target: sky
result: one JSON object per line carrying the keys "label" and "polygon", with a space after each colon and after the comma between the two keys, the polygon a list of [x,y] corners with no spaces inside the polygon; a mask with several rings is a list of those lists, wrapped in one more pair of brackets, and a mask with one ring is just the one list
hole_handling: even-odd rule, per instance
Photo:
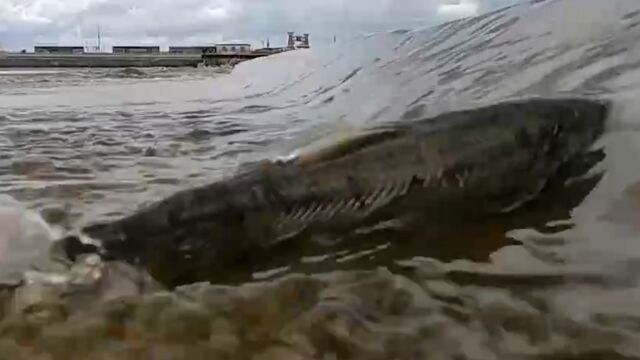
{"label": "sky", "polygon": [[0,0],[0,47],[11,50],[32,49],[33,45],[71,45],[96,46],[99,27],[102,40],[102,50],[110,50],[110,46],[117,44],[125,45],[157,44],[165,48],[169,45],[205,45],[227,41],[250,42],[255,48],[260,46],[268,38],[272,46],[285,45],[287,30],[299,33],[311,33],[311,44],[331,42],[335,34],[338,39],[360,34],[404,28],[423,27],[462,17],[472,16],[519,0],[230,0]]}

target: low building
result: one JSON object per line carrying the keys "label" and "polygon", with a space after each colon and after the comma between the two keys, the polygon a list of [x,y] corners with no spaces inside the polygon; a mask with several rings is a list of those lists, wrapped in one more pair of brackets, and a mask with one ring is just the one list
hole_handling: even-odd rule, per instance
{"label": "low building", "polygon": [[215,44],[215,53],[223,55],[243,54],[247,54],[251,53],[251,44],[235,44],[231,43],[229,44]]}
{"label": "low building", "polygon": [[111,51],[115,54],[160,54],[160,46],[114,46]]}
{"label": "low building", "polygon": [[38,54],[84,54],[84,46],[34,46],[34,52]]}
{"label": "low building", "polygon": [[215,51],[215,46],[172,46],[168,48],[170,54],[202,54],[211,53]]}

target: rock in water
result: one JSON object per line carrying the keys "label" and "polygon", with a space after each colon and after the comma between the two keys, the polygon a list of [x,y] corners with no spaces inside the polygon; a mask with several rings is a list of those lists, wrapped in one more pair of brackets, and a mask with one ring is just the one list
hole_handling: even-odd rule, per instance
{"label": "rock in water", "polygon": [[[38,213],[27,209],[14,199],[5,195],[0,195],[0,290],[8,290],[9,298],[0,300],[4,302],[11,299],[10,311],[17,314],[29,312],[38,307],[46,312],[59,304],[78,309],[95,305],[113,298],[138,295],[163,289],[143,271],[121,262],[105,262],[97,255],[95,246],[70,239],[63,241],[53,241],[58,235],[42,218]],[[0,308],[6,307],[9,303],[0,303]]]}
{"label": "rock in water", "polygon": [[75,311],[90,308],[101,304],[112,299],[132,296],[136,296],[164,289],[145,273],[125,263],[117,262],[104,262],[95,254],[79,256],[77,260],[67,268],[56,271],[51,270],[46,272],[34,271],[26,271],[23,275],[23,283],[15,290],[11,309],[13,313],[25,313],[34,308],[46,309],[57,304],[61,304]]}
{"label": "rock in water", "polygon": [[126,261],[146,267],[155,278],[170,286],[205,280],[213,280],[236,269],[247,269],[304,244],[327,246],[340,239],[350,239],[356,230],[399,219],[409,228],[426,223],[436,231],[463,227],[472,222],[478,223],[516,211],[545,191],[549,184],[565,176],[562,168],[579,169],[570,163],[585,154],[602,134],[608,111],[608,104],[584,99],[532,99],[504,103],[473,110],[459,111],[420,121],[393,123],[332,146],[282,162],[268,162],[224,181],[181,192],[121,220],[89,226],[82,230],[83,234],[102,243],[105,257]]}

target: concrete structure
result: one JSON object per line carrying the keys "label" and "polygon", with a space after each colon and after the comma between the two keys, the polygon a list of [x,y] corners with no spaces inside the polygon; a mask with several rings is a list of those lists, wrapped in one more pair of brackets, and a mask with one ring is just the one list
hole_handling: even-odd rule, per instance
{"label": "concrete structure", "polygon": [[113,54],[160,54],[160,46],[114,46],[112,50]]}
{"label": "concrete structure", "polygon": [[297,35],[296,36],[294,32],[288,32],[288,37],[287,48],[292,49],[306,49],[310,48],[309,38],[309,34],[307,33],[302,34],[304,35]]}
{"label": "concrete structure", "polygon": [[262,54],[266,55],[275,54],[286,51],[289,49],[285,47],[270,48],[272,47],[266,47],[264,48],[256,49],[251,52],[253,54]]}
{"label": "concrete structure", "polygon": [[229,44],[231,43],[216,44],[215,49],[215,53],[207,53],[202,56],[205,65],[209,66],[234,65],[240,62],[296,49],[309,48],[309,34],[297,35],[293,32],[288,32],[288,43],[286,47],[270,47],[270,41],[267,39],[267,47],[262,48],[251,51],[250,44]]}
{"label": "concrete structure", "polygon": [[295,47],[294,32],[288,32],[288,37],[287,48],[292,49],[296,48]]}
{"label": "concrete structure", "polygon": [[205,66],[214,66],[229,65],[233,66],[241,62],[265,56],[271,55],[271,53],[261,52],[250,52],[246,53],[237,53],[233,54],[225,53],[227,54],[211,53],[202,55],[202,59]]}
{"label": "concrete structure", "polygon": [[251,44],[236,44],[231,43],[227,44],[215,44],[215,53],[220,54],[228,55],[237,54],[249,54],[251,51]]}
{"label": "concrete structure", "polygon": [[38,54],[80,54],[84,53],[84,46],[34,46],[34,52]]}
{"label": "concrete structure", "polygon": [[169,47],[169,54],[202,54],[215,52],[216,50],[214,45],[210,46],[173,46]]}
{"label": "concrete structure", "polygon": [[301,37],[297,37],[297,40],[299,41],[299,45],[298,43],[297,48],[310,48],[309,37],[310,36],[308,33],[304,33]]}
{"label": "concrete structure", "polygon": [[74,46],[35,46],[35,53],[14,53],[0,54],[0,68],[26,67],[174,67],[197,66],[201,64],[216,66],[223,65],[234,65],[241,62],[299,48],[309,48],[309,34],[297,36],[293,33],[289,33],[289,43],[287,47],[269,47],[270,43],[267,39],[267,47],[252,51],[250,43],[224,43],[208,46],[173,46],[169,48],[169,52],[161,52],[159,46],[113,46],[113,53],[105,53],[85,51],[84,47]]}
{"label": "concrete structure", "polygon": [[82,67],[109,67],[113,68],[118,67],[195,67],[203,61],[201,54],[122,54],[100,53],[68,54],[61,54],[7,53],[5,58],[0,57],[0,68],[32,68],[55,67],[77,68]]}

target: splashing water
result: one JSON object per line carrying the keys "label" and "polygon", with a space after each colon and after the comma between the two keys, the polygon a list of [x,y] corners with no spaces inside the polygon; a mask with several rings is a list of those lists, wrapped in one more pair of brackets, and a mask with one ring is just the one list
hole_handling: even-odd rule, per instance
{"label": "splashing water", "polygon": [[5,282],[11,282],[11,277],[15,281],[25,270],[46,258],[53,241],[60,236],[60,232],[55,232],[38,213],[24,208],[17,200],[5,195],[0,195],[0,242],[0,273]]}

